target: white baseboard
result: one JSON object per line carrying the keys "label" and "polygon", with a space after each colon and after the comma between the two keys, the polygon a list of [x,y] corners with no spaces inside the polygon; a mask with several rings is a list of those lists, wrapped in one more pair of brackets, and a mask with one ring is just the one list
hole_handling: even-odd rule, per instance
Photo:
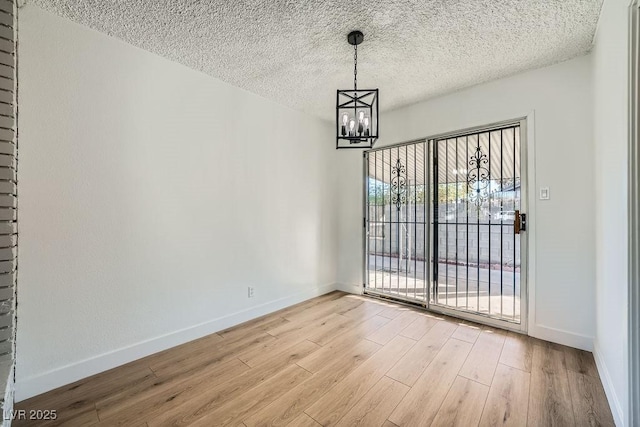
{"label": "white baseboard", "polygon": [[335,285],[337,287],[334,289],[353,294],[361,295],[363,293],[363,289],[361,285],[359,286],[357,285],[341,284],[340,283]]}
{"label": "white baseboard", "polygon": [[594,346],[593,354],[595,361],[608,401],[610,407],[614,418],[615,425],[618,427],[625,427],[625,420],[623,410],[614,388],[609,372],[600,352],[597,343]]}
{"label": "white baseboard", "polygon": [[553,328],[537,324],[539,325],[530,325],[528,331],[528,335],[536,338],[587,351],[593,351],[594,337],[585,335],[578,334],[565,330]]}
{"label": "white baseboard", "polygon": [[336,290],[337,284],[329,284],[303,291],[294,295],[282,298],[253,307],[161,336],[157,337],[68,365],[37,375],[17,381],[15,387],[15,401],[18,402],[93,375],[158,352],[205,336],[307,300],[327,293]]}

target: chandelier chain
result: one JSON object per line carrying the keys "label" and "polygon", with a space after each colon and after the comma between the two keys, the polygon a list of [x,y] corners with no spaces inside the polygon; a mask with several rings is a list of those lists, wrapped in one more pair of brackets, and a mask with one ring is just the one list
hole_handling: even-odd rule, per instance
{"label": "chandelier chain", "polygon": [[357,44],[355,44],[354,47],[354,90],[357,90]]}

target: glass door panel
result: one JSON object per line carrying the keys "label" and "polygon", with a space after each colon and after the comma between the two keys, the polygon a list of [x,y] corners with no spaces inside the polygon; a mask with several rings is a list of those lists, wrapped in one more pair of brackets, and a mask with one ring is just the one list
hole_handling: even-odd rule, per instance
{"label": "glass door panel", "polygon": [[522,227],[521,205],[520,124],[515,124],[502,128],[432,140],[432,155],[433,173],[431,186],[433,207],[431,220],[432,244],[432,304],[439,306],[517,323],[521,321],[521,276],[520,231]]}
{"label": "glass door panel", "polygon": [[395,147],[375,150],[365,153],[365,202],[365,254],[366,258],[365,275],[365,291],[422,303],[428,302],[427,259],[425,252],[427,248],[426,195],[426,173],[427,145],[425,141]]}

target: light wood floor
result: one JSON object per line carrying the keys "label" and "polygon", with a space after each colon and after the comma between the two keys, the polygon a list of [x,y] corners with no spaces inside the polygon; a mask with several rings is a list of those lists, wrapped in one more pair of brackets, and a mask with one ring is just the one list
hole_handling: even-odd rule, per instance
{"label": "light wood floor", "polygon": [[[17,404],[17,409],[56,409],[59,417],[49,425],[105,425],[147,426],[186,425],[206,426],[229,425],[251,427],[269,425],[310,426],[472,426],[476,425],[551,426],[614,425],[593,358],[590,353],[377,300],[334,292],[264,317],[108,371]],[[28,425],[27,421],[15,421],[14,425]]]}

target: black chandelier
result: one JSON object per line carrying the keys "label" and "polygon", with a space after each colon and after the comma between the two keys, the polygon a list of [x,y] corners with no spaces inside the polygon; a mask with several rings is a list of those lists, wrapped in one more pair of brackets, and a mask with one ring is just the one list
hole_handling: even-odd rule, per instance
{"label": "black chandelier", "polygon": [[337,90],[336,123],[336,148],[372,148],[378,137],[378,89],[357,89],[357,47],[364,39],[363,33],[359,31],[353,31],[347,37],[348,43],[354,46],[354,88],[350,90]]}

